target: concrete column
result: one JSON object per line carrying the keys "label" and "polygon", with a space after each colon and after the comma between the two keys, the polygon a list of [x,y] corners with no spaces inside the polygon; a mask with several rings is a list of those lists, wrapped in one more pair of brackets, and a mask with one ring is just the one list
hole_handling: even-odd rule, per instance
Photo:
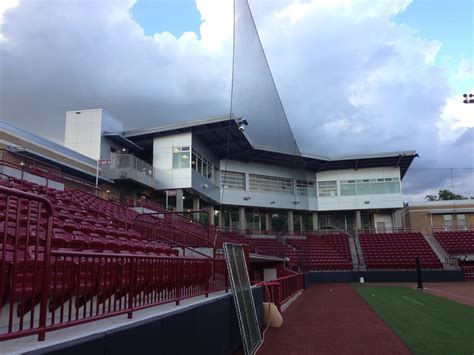
{"label": "concrete column", "polygon": [[246,228],[245,210],[245,208],[244,207],[240,207],[239,210],[239,230],[245,230]]}
{"label": "concrete column", "polygon": [[402,220],[401,211],[394,210],[391,215],[392,219],[392,227],[393,229],[402,228]]}
{"label": "concrete column", "polygon": [[356,216],[356,229],[361,229],[362,227],[361,215],[361,211],[360,210],[356,210],[355,212]]}
{"label": "concrete column", "polygon": [[317,212],[313,212],[312,215],[312,226],[313,230],[318,230],[319,226],[318,214]]}
{"label": "concrete column", "polygon": [[271,231],[272,229],[272,222],[271,215],[268,213],[266,213],[265,216],[265,230],[267,231]]}
{"label": "concrete column", "polygon": [[184,203],[183,198],[184,197],[183,190],[181,189],[177,189],[176,192],[176,211],[181,212],[183,212],[183,207]]}
{"label": "concrete column", "polygon": [[294,227],[293,212],[294,211],[290,210],[288,212],[288,233],[289,235],[293,235],[294,231]]}
{"label": "concrete column", "polygon": [[209,208],[209,217],[210,225],[214,226],[215,224],[215,210],[214,206],[211,205]]}
{"label": "concrete column", "polygon": [[299,218],[300,231],[303,231],[304,228],[303,223],[303,216],[300,215]]}
{"label": "concrete column", "polygon": [[222,208],[219,211],[219,222],[218,222],[220,227],[224,227],[225,223],[224,212]]}
{"label": "concrete column", "polygon": [[[193,210],[198,211],[196,210],[200,210],[200,201],[199,197],[194,197],[193,200]],[[199,220],[200,218],[200,213],[193,213],[193,217],[195,220]]]}

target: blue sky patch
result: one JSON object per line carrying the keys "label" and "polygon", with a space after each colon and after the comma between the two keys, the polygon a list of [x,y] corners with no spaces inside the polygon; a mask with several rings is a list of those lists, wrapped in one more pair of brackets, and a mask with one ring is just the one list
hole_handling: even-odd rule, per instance
{"label": "blue sky patch", "polygon": [[152,36],[156,33],[166,31],[171,33],[177,37],[181,36],[185,32],[196,32],[199,36],[199,31],[201,23],[201,19],[199,11],[197,10],[195,0],[138,0],[130,12],[133,19],[141,25],[146,35]]}

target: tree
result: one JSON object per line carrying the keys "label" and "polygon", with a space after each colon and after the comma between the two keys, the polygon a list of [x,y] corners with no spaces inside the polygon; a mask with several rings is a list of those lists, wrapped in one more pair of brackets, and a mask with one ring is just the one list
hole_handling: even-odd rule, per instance
{"label": "tree", "polygon": [[443,190],[439,190],[437,195],[427,195],[426,194],[425,199],[429,201],[436,201],[455,200],[463,200],[468,199],[467,197],[457,194],[447,189],[441,189]]}

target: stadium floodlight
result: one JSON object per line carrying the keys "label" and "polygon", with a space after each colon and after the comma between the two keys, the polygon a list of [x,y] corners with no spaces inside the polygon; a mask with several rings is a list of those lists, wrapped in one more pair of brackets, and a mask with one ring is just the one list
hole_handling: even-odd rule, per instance
{"label": "stadium floodlight", "polygon": [[474,94],[470,93],[472,94],[464,94],[463,96],[464,98],[463,103],[468,104],[474,104]]}

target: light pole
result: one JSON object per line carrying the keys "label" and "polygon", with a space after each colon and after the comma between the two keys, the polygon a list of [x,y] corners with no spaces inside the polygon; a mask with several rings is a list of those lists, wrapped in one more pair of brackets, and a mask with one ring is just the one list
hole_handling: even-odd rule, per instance
{"label": "light pole", "polygon": [[468,104],[474,104],[474,94],[464,94],[463,96],[464,98],[463,103]]}

